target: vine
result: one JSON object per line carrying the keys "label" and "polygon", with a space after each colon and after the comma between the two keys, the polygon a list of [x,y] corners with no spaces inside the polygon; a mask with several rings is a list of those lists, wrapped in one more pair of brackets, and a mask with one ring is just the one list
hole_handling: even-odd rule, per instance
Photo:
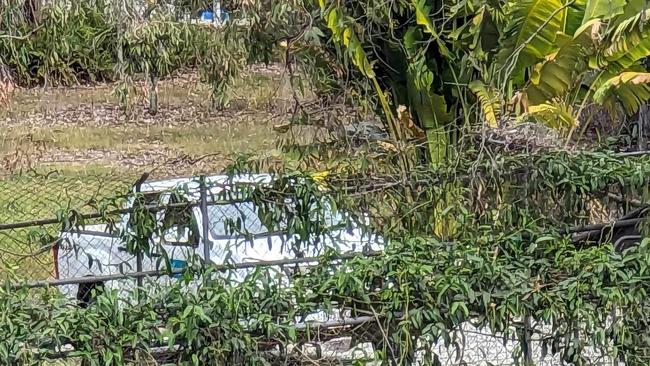
{"label": "vine", "polygon": [[[417,357],[434,366],[441,362],[432,345],[439,343],[462,348],[462,340],[454,336],[460,327],[469,323],[478,330],[488,330],[505,341],[516,337],[524,346],[532,331],[546,352],[578,366],[592,364],[594,351],[623,360],[628,365],[646,365],[648,346],[646,324],[650,240],[622,251],[605,238],[588,246],[577,245],[565,227],[586,222],[583,199],[606,199],[605,191],[619,190],[621,195],[645,201],[650,163],[648,157],[622,157],[607,153],[554,153],[496,156],[478,161],[471,152],[454,168],[414,171],[408,179],[416,205],[405,202],[402,174],[372,173],[354,177],[338,172],[316,175],[277,171],[275,184],[244,185],[235,190],[223,190],[212,200],[246,200],[260,207],[259,218],[272,230],[283,229],[297,235],[298,241],[285,243],[284,251],[317,257],[312,265],[293,272],[291,286],[284,280],[286,267],[261,266],[243,271],[228,263],[211,269],[191,264],[179,280],[150,292],[146,301],[127,300],[108,290],[86,309],[72,307],[54,290],[37,295],[19,286],[5,287],[0,293],[4,313],[0,323],[6,342],[0,342],[0,362],[11,364],[35,364],[58,356],[57,347],[72,343],[75,355],[90,364],[113,365],[153,358],[152,349],[161,345],[177,364],[285,363],[268,350],[289,350],[291,345],[317,341],[323,330],[297,327],[297,319],[321,311],[346,310],[351,317],[371,316],[371,321],[351,330],[356,340],[370,339],[377,353],[369,356],[387,363],[409,364]],[[387,243],[381,255],[346,257],[334,247],[322,245],[332,223],[325,213],[333,210],[355,214],[343,217],[342,225],[364,225],[366,216],[385,238]],[[146,236],[163,229],[148,213],[148,203],[136,201],[135,207],[144,214],[131,216]],[[432,228],[443,218],[454,222],[456,230],[439,237]],[[247,239],[253,234],[233,220],[229,229]],[[547,211],[561,199],[572,204],[563,211]],[[523,362],[530,351],[521,346],[512,357]],[[443,189],[445,181],[460,183],[451,195]],[[249,170],[240,162],[230,172],[235,175]],[[153,250],[135,245],[132,252]],[[190,291],[188,286],[199,278],[200,284]],[[287,356],[300,358],[295,349]]]}

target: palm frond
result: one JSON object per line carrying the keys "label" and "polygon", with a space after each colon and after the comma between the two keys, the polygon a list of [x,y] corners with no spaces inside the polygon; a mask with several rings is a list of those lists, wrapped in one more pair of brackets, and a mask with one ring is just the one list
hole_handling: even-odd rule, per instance
{"label": "palm frond", "polygon": [[531,78],[530,84],[525,90],[531,104],[540,104],[563,95],[573,88],[578,81],[578,76],[584,72],[589,66],[587,61],[589,56],[595,52],[597,40],[594,35],[601,26],[600,20],[594,19],[582,26],[576,33],[576,35],[567,42],[556,52],[548,56],[544,62],[536,66]]}
{"label": "palm frond", "polygon": [[509,21],[503,36],[503,49],[499,55],[499,64],[511,70],[515,76],[525,68],[534,64],[558,48],[556,41],[558,33],[566,33],[569,10],[569,1],[561,0],[521,0],[509,2],[508,13]]}
{"label": "palm frond", "polygon": [[610,112],[613,116],[620,105],[627,114],[632,114],[636,112],[642,104],[650,99],[650,73],[642,72],[624,72],[607,80],[603,84],[594,94],[593,98],[595,102],[606,107]]}
{"label": "palm frond", "polygon": [[567,131],[579,125],[578,121],[574,115],[572,106],[567,104],[555,101],[551,101],[551,102],[529,107],[529,112],[525,114],[519,119],[531,119],[536,122],[561,131]]}
{"label": "palm frond", "polygon": [[482,81],[474,81],[468,85],[472,92],[476,95],[481,107],[482,114],[489,127],[494,128],[498,127],[499,119],[500,121],[502,104],[497,90],[487,86]]}
{"label": "palm frond", "polygon": [[606,37],[606,45],[602,54],[602,59],[608,63],[617,63],[623,69],[629,67],[641,59],[650,55],[650,24],[648,24],[648,17],[650,17],[650,8],[630,18],[623,21],[614,28]]}

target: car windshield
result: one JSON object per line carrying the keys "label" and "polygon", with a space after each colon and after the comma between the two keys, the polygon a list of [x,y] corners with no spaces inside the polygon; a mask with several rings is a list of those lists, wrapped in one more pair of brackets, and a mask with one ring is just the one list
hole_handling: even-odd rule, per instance
{"label": "car windshield", "polygon": [[225,205],[212,205],[208,206],[208,214],[211,234],[216,237],[229,236],[235,233],[240,232],[255,234],[262,234],[268,232],[267,228],[263,225],[257,214],[256,208],[252,202],[242,202],[240,203],[233,203]]}
{"label": "car windshield", "polygon": [[[208,214],[211,234],[215,237],[230,237],[238,233],[243,233],[257,235],[267,234],[271,231],[260,220],[258,208],[253,202],[239,202],[222,205],[208,205]],[[323,205],[321,213],[323,214],[326,227],[328,227],[346,224],[345,216],[340,213],[328,209],[329,205]],[[281,231],[286,230],[286,223],[279,223],[272,231]],[[312,219],[315,220],[318,211],[314,209],[312,213]]]}

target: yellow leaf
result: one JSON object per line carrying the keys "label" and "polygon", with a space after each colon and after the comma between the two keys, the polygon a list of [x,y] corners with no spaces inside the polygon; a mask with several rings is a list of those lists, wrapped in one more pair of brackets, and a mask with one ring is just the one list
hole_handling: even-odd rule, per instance
{"label": "yellow leaf", "polygon": [[650,99],[650,73],[640,72],[627,72],[623,72],[605,81],[595,92],[593,98],[595,102],[604,106],[609,110],[611,114],[615,114],[615,109],[617,105],[621,105],[627,114],[633,114],[639,109],[640,105],[644,103]]}
{"label": "yellow leaf", "polygon": [[339,22],[338,14],[338,10],[339,9],[335,8],[329,11],[326,16],[327,18],[327,25],[328,27],[332,32],[335,39],[339,39],[338,38],[341,32],[339,28],[338,20]]}
{"label": "yellow leaf", "polygon": [[579,125],[578,121],[574,116],[572,106],[553,101],[552,102],[536,105],[529,106],[529,109],[527,114],[521,116],[520,119],[531,118],[538,122],[558,130],[567,131]]}
{"label": "yellow leaf", "polygon": [[329,171],[326,170],[326,171],[317,172],[312,174],[312,178],[316,181],[322,182],[323,181],[329,176]]}
{"label": "yellow leaf", "polygon": [[326,180],[329,175],[329,171],[320,171],[322,172],[317,172],[312,174],[311,176],[315,183],[317,184],[320,189],[324,189],[327,187]]}
{"label": "yellow leaf", "polygon": [[479,81],[472,81],[469,85],[471,91],[475,93],[480,104],[483,116],[489,127],[494,128],[498,127],[501,111],[501,102],[497,91],[493,88],[487,86]]}
{"label": "yellow leaf", "polygon": [[348,46],[350,42],[350,39],[352,35],[352,31],[349,27],[344,30],[342,39],[344,46]]}

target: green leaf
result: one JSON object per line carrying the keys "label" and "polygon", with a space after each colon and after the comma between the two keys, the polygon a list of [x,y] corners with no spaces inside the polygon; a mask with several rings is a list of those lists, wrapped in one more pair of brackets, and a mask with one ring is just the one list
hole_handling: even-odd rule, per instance
{"label": "green leaf", "polygon": [[573,108],[569,105],[555,101],[550,101],[552,102],[530,106],[528,112],[521,117],[522,119],[529,118],[555,129],[566,131],[577,126],[578,122],[573,113]]}
{"label": "green leaf", "polygon": [[440,53],[444,56],[448,57],[452,55],[451,54],[437,32],[433,23],[430,16],[431,11],[431,7],[427,5],[428,1],[426,0],[412,0],[412,3],[415,9],[416,16],[416,20],[417,24],[423,27],[425,33],[429,33],[434,40],[435,40],[439,47]]}
{"label": "green leaf", "polygon": [[623,14],[613,20],[613,24],[618,24],[623,21],[627,19],[631,18],[641,13],[647,9],[649,5],[647,0],[627,0],[625,5]]}
{"label": "green leaf", "polygon": [[625,7],[627,4],[627,0],[588,0],[586,4],[583,21],[583,24],[594,19],[601,19],[606,20],[611,19],[619,15],[624,13]]}
{"label": "green leaf", "polygon": [[586,71],[589,66],[587,60],[589,56],[595,53],[596,41],[593,37],[594,33],[601,25],[599,20],[592,20],[583,26],[577,31],[576,35],[563,45],[557,52],[547,56],[544,62],[536,66],[532,75],[530,85],[525,89],[529,102],[533,105],[542,104],[554,98],[564,95],[577,85],[581,80],[580,76]]}
{"label": "green leaf", "polygon": [[494,128],[498,127],[498,123],[500,119],[501,111],[501,101],[497,90],[487,86],[482,82],[477,80],[470,83],[469,86],[470,90],[476,95],[480,103],[483,116],[489,127]]}
{"label": "green leaf", "polygon": [[434,78],[434,74],[428,67],[423,56],[419,55],[418,59],[411,63],[407,72],[407,90],[409,103],[423,129],[427,129],[438,128],[450,122],[453,118],[451,114],[447,112],[447,104],[443,96],[434,93],[431,89]]}
{"label": "green leaf", "polygon": [[639,109],[640,105],[644,103],[650,99],[650,73],[636,72],[624,72],[604,82],[602,86],[596,90],[593,98],[595,102],[604,106],[609,110],[611,114],[614,114],[617,106],[621,106],[627,114],[633,114]]}
{"label": "green leaf", "polygon": [[455,303],[452,303],[451,310],[451,314],[455,314],[458,308],[461,303],[457,302],[453,302]]}
{"label": "green leaf", "polygon": [[591,0],[576,0],[570,4],[567,12],[567,16],[566,25],[564,33],[570,35],[575,34],[578,29],[587,22],[583,21],[587,3]]}
{"label": "green leaf", "polygon": [[650,24],[648,24],[648,18],[650,15],[650,8],[631,18],[624,20],[612,31],[606,35],[605,47],[600,58],[608,63],[616,63],[621,70],[626,69],[645,57],[650,56]]}
{"label": "green leaf", "polygon": [[525,68],[534,64],[558,48],[556,41],[558,33],[566,33],[569,28],[567,27],[568,5],[569,1],[561,0],[522,0],[510,2],[507,17],[508,21],[503,37],[503,48],[498,57],[498,64],[512,71],[512,75],[518,75]]}

